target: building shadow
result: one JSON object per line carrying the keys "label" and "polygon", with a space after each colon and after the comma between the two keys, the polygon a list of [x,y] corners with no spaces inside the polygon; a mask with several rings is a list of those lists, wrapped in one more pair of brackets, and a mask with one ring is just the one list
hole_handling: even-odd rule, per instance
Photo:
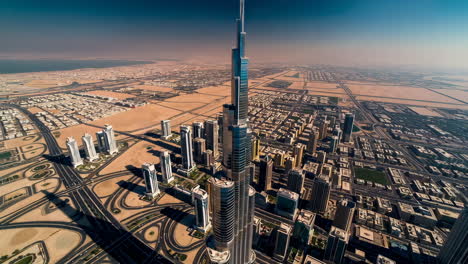
{"label": "building shadow", "polygon": [[122,180],[117,183],[120,187],[126,189],[139,195],[144,195],[146,190],[145,187],[139,185],[132,182],[124,181]]}
{"label": "building shadow", "polygon": [[153,132],[146,132],[144,135],[149,137],[158,139],[161,138],[161,135],[157,134]]}
{"label": "building shadow", "polygon": [[62,155],[56,155],[44,154],[41,156],[50,162],[58,164],[61,164],[67,166],[72,166],[70,159],[71,158],[64,156],[66,155],[60,154]]}
{"label": "building shadow", "polygon": [[195,223],[195,216],[184,211],[170,207],[166,207],[160,211],[163,214],[169,218],[177,222],[178,223],[182,224],[187,227],[192,227]]}
{"label": "building shadow", "polygon": [[147,153],[150,153],[155,156],[158,157],[160,157],[161,151],[157,150],[151,149],[147,151],[149,152]]}
{"label": "building shadow", "polygon": [[124,167],[130,172],[136,176],[141,177],[139,178],[143,177],[142,171],[141,168],[138,168],[132,165],[128,165]]}
{"label": "building shadow", "polygon": [[169,144],[163,141],[157,140],[159,141],[154,141],[153,144],[157,145],[174,153],[176,153],[180,154],[180,147]]}
{"label": "building shadow", "polygon": [[[42,191],[46,196],[46,198],[54,204],[65,214],[72,219],[76,219],[77,215],[81,215],[80,220],[76,222],[96,244],[102,250],[111,258],[118,263],[173,263],[163,256],[158,255],[153,249],[134,236],[133,234],[119,227],[117,227],[105,220],[95,216],[86,214],[74,208],[68,203],[56,195],[46,191]],[[83,258],[89,257],[92,260],[96,255],[85,255],[89,252],[85,252]],[[72,259],[65,259],[59,262],[66,263]],[[82,219],[86,219],[90,224],[83,223]]]}

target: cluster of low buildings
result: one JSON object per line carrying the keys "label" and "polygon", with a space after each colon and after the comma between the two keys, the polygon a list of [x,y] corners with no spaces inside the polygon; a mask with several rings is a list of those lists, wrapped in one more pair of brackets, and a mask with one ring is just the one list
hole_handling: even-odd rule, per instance
{"label": "cluster of low buildings", "polygon": [[50,130],[60,129],[78,124],[81,122],[90,122],[128,110],[128,108],[105,102],[72,94],[56,94],[50,95],[32,97],[19,103],[25,107],[38,107],[45,111],[40,111],[35,114]]}
{"label": "cluster of low buildings", "polygon": [[34,134],[36,133],[36,129],[29,118],[18,110],[13,108],[7,108],[3,109],[0,109],[0,140],[7,140]]}

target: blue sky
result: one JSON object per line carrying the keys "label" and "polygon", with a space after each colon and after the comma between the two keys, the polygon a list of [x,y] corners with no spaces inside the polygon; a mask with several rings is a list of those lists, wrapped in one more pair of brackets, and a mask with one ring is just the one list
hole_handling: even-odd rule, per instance
{"label": "blue sky", "polygon": [[[246,0],[246,29],[248,33],[248,54],[255,62],[267,61],[356,65],[417,65],[451,67],[463,67],[468,56],[468,1],[459,0]],[[236,0],[167,0],[98,1],[15,0],[11,1],[0,1],[0,33],[2,37],[0,44],[0,55],[19,56],[116,57],[129,57],[143,59],[169,57],[210,59],[228,62],[229,50],[234,38],[234,19],[238,12]]]}

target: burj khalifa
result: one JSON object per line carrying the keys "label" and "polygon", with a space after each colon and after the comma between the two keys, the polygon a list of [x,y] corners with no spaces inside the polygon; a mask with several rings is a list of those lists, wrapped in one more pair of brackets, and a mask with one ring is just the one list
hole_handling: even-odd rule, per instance
{"label": "burj khalifa", "polygon": [[[250,178],[249,171],[250,162],[251,134],[248,123],[248,65],[249,61],[245,54],[245,46],[246,34],[244,26],[244,0],[240,0],[240,17],[236,20],[237,34],[236,43],[232,51],[231,101],[231,103],[223,105],[223,137],[223,167],[226,180],[233,182],[234,194],[234,203],[228,208],[220,208],[228,215],[233,211],[234,219],[232,227],[233,235],[232,240],[229,244],[230,257],[228,263],[240,264],[253,263],[255,259],[255,254],[252,249],[253,231],[253,224],[255,200],[254,197],[255,193],[254,189],[250,186]],[[213,211],[213,217],[221,215]],[[214,230],[215,234],[219,230]]]}

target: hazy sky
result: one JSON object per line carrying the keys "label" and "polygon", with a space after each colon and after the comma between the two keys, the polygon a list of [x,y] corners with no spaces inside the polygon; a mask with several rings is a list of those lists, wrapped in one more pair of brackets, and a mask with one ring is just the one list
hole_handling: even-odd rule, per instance
{"label": "hazy sky", "polygon": [[[247,53],[253,62],[285,62],[319,64],[370,65],[417,65],[468,68],[468,0],[246,0],[246,30],[248,34]],[[163,58],[196,59],[228,63],[235,30],[234,20],[238,12],[238,0],[146,0],[16,0],[12,1],[0,1],[0,56],[36,56],[45,57],[60,56],[84,58],[91,57],[107,57],[148,59]]]}

